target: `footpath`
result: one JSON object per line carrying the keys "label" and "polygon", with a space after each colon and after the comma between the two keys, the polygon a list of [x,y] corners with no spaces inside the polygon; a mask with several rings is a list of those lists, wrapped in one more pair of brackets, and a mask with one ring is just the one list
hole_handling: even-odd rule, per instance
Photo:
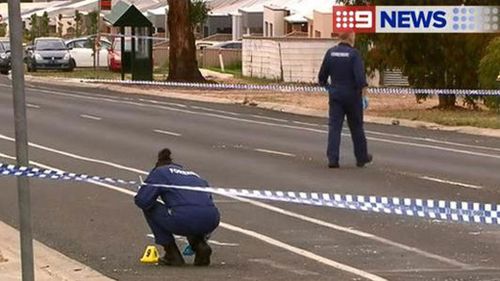
{"label": "footpath", "polygon": [[[40,281],[111,281],[113,280],[86,266],[52,249],[37,241],[34,241],[35,275],[35,280]],[[10,226],[0,221],[0,281],[18,281],[22,280],[21,271],[19,232]]]}

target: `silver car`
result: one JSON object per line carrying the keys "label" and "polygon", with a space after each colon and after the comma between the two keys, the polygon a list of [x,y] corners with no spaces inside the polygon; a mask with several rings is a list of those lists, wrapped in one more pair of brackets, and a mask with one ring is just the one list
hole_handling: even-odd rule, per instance
{"label": "silver car", "polygon": [[36,38],[33,45],[28,50],[28,54],[26,60],[28,71],[36,71],[40,69],[57,70],[71,71],[75,68],[69,50],[66,46],[65,42],[60,38],[46,37]]}

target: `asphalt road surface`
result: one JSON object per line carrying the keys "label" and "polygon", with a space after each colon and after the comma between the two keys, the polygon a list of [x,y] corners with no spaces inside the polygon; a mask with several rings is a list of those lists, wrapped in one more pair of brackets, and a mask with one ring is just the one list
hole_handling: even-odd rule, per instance
{"label": "asphalt road surface", "polygon": [[[175,161],[198,172],[214,186],[225,187],[329,192],[347,194],[397,196],[415,198],[474,201],[490,203],[500,203],[500,139],[394,126],[366,125],[370,151],[375,155],[375,164],[363,169],[356,168],[348,130],[343,139],[341,169],[333,170],[327,168],[325,159],[326,119],[300,116],[235,105],[222,105],[137,95],[126,95],[102,90],[30,84],[27,89],[30,149],[30,159],[40,164],[68,171],[136,180],[151,169],[158,149],[171,147]],[[184,267],[170,268],[139,264],[139,259],[146,245],[151,244],[150,232],[140,212],[132,202],[133,192],[113,186],[50,181],[33,179],[31,183],[35,239],[113,278],[120,280],[402,280],[500,280],[500,228],[496,226],[458,223],[338,209],[259,201],[242,201],[216,195],[223,222],[213,236],[213,265],[207,268]],[[9,80],[0,78],[0,162],[14,163],[12,95]],[[17,192],[14,178],[1,177],[0,220],[17,227]]]}

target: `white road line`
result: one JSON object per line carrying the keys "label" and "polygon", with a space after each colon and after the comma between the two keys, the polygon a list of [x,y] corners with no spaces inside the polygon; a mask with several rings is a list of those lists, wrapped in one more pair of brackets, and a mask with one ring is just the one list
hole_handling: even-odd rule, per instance
{"label": "white road line", "polygon": [[[236,243],[232,243],[220,242],[216,240],[210,239],[208,242],[211,244],[219,246],[237,247],[241,244]],[[188,242],[186,238],[181,236],[174,235],[175,238],[184,242]],[[153,239],[155,238],[154,234],[147,234],[146,236],[149,238]]]}
{"label": "white road line", "polygon": [[321,126],[318,124],[305,122],[295,121],[291,121],[295,124],[303,125],[316,126]]}
{"label": "white road line", "polygon": [[477,189],[481,189],[484,187],[476,185],[475,185],[452,181],[446,180],[441,179],[427,176],[421,176],[418,178],[430,181],[452,185],[468,188]]}
{"label": "white road line", "polygon": [[152,130],[157,133],[166,135],[179,137],[182,136],[181,134],[173,132],[162,130],[154,129],[156,130]]}
{"label": "white road line", "polygon": [[[372,134],[390,137],[406,139],[436,143],[441,144],[451,145],[454,146],[470,148],[496,151],[500,152],[500,148],[489,147],[487,146],[472,145],[453,142],[440,140],[429,138],[418,137],[406,136],[395,134],[379,132],[367,130],[365,132],[368,134]],[[347,131],[349,130],[344,130]]]}
{"label": "white road line", "polygon": [[241,114],[233,112],[226,111],[222,110],[218,110],[210,108],[198,106],[191,106],[192,109],[196,109],[203,110],[210,112],[214,112],[219,113],[226,114],[234,116],[240,116]]}
{"label": "white road line", "polygon": [[[420,249],[403,244],[369,233],[338,225],[314,218],[283,209],[264,203],[248,199],[228,196],[230,198],[244,202],[284,215],[304,221],[360,237],[379,242],[383,244],[388,245],[407,251],[412,252],[421,256],[442,262],[454,266],[462,268],[470,268],[470,265],[425,251]],[[89,162],[97,163],[140,174],[146,175],[148,172],[137,169],[102,160],[90,158],[66,152],[43,146],[37,144],[29,143],[30,146],[72,158]],[[14,139],[0,134],[0,139],[2,139],[14,142]]]}
{"label": "white road line", "polygon": [[274,121],[281,122],[289,122],[289,120],[277,118],[275,118],[264,116],[257,115],[251,114],[253,115],[249,115],[252,117],[262,119]]}
{"label": "white road line", "polygon": [[[223,228],[246,235],[272,245],[294,253],[301,256],[343,271],[374,281],[389,281],[381,277],[335,261],[324,257],[282,242],[254,231],[245,229],[237,226],[222,222],[220,222],[220,226]],[[89,180],[90,183],[108,188],[128,195],[135,196],[135,192],[115,186],[95,181]],[[42,168],[60,171],[62,170],[32,161],[29,162]],[[5,154],[0,153],[0,156]]]}
{"label": "white road line", "polygon": [[277,155],[289,157],[296,157],[296,155],[289,153],[277,151],[264,149],[257,148],[253,151],[264,153]]}
{"label": "white road line", "polygon": [[323,257],[313,253],[305,250],[282,242],[265,235],[249,230],[225,223],[221,222],[220,225],[227,229],[244,234],[251,236],[271,245],[276,246],[289,251],[306,258],[311,259],[342,271],[348,272],[361,277],[365,278],[369,280],[375,280],[379,281],[384,280],[388,280],[381,277],[361,270]]}
{"label": "white road line", "polygon": [[[318,129],[282,124],[273,123],[228,116],[205,112],[199,112],[182,109],[174,108],[158,105],[138,103],[139,102],[124,101],[107,98],[99,98],[88,96],[77,95],[60,92],[38,90],[38,92],[43,92],[48,94],[66,96],[81,99],[107,101],[113,103],[118,103],[132,105],[143,107],[149,107],[196,115],[213,117],[223,119],[248,123],[263,125],[272,127],[276,127],[299,130],[327,134],[327,130]],[[429,145],[417,143],[398,141],[373,137],[367,137],[368,140],[415,147],[451,152],[481,157],[500,159],[500,155],[496,155],[470,151],[466,150],[455,149],[439,146]],[[344,133],[343,136],[350,137],[350,135]]]}
{"label": "white road line", "polygon": [[140,101],[147,102],[155,104],[159,104],[166,105],[175,106],[185,108],[187,108],[187,106],[183,104],[167,102],[160,101],[148,99],[144,99],[140,98],[138,100]]}
{"label": "white road line", "polygon": [[90,115],[83,114],[79,116],[82,118],[93,120],[98,121],[102,120],[102,118]]}
{"label": "white road line", "polygon": [[26,107],[31,108],[40,109],[41,107],[37,105],[28,103],[26,103]]}

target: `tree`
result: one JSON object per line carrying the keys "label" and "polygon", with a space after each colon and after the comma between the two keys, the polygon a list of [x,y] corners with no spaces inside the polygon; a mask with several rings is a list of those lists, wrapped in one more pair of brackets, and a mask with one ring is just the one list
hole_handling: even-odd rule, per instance
{"label": "tree", "polygon": [[43,17],[40,17],[38,22],[39,24],[39,36],[40,36],[44,37],[49,36],[50,31],[49,28],[49,24],[50,20],[47,12],[45,11],[42,16]]}
{"label": "tree", "polygon": [[39,30],[38,17],[36,14],[32,14],[30,17],[30,23],[31,27],[29,31],[30,36],[29,37],[30,41],[32,41],[36,38],[39,37]]}
{"label": "tree", "polygon": [[193,31],[193,24],[190,18],[192,6],[190,0],[168,0],[169,9],[168,14],[168,28],[170,36],[169,65],[169,74],[167,80],[172,81],[206,81],[199,71],[196,56],[195,38]]}
{"label": "tree", "polygon": [[[491,89],[496,89],[500,88],[500,81],[496,81],[498,76],[500,79],[500,36],[498,36],[490,42],[487,47],[485,56],[481,60],[479,66],[478,72],[480,84],[482,88]],[[500,97],[490,97],[492,96],[484,98],[485,103],[488,107],[497,109],[497,111],[500,110],[499,105],[499,101]]]}
{"label": "tree", "polygon": [[5,37],[7,32],[6,28],[7,26],[8,25],[4,23],[0,23],[0,37]]}
{"label": "tree", "polygon": [[[478,88],[478,79],[476,70],[484,52],[485,47],[492,38],[492,34],[374,34],[376,35],[361,36],[360,41],[365,48],[364,52],[367,54],[367,66],[371,69],[399,68],[408,77],[410,85],[417,88],[442,88],[455,89]],[[423,0],[372,0],[371,5],[428,5],[431,1]],[[438,0],[432,1],[432,5],[488,5],[489,0]],[[446,108],[454,107],[456,100],[455,95],[439,95],[439,107]],[[359,5],[367,4],[367,0],[357,0],[353,1],[345,0],[347,2]],[[366,49],[367,46],[374,46],[370,50]],[[473,99],[469,98],[466,100],[473,103]]]}
{"label": "tree", "polygon": [[99,13],[95,10],[89,13],[88,14],[88,19],[86,22],[86,27],[87,35],[93,35],[97,34],[98,28],[98,21]]}
{"label": "tree", "polygon": [[193,0],[191,1],[190,20],[194,31],[196,25],[201,24],[202,24],[207,20],[210,9],[208,7],[205,1],[201,0]]}
{"label": "tree", "polygon": [[82,14],[77,10],[75,10],[74,21],[75,19],[75,35],[76,37],[80,37],[82,34],[82,20],[83,22]]}

